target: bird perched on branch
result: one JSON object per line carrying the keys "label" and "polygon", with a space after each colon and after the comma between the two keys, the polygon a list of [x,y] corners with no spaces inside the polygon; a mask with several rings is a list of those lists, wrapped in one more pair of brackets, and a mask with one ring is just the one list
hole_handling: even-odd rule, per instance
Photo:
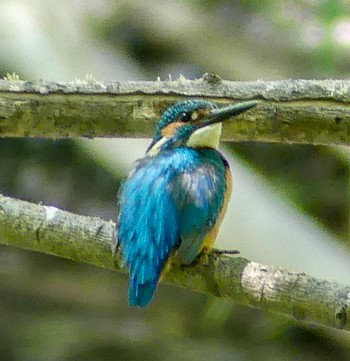
{"label": "bird perched on branch", "polygon": [[208,101],[198,99],[179,102],[165,110],[159,121],[153,140],[144,157],[138,161],[119,192],[118,242],[121,247],[124,261],[129,271],[129,305],[144,307],[151,301],[162,273],[171,257],[175,255],[185,264],[191,264],[198,254],[209,251],[212,247],[224,215],[231,191],[231,176],[228,163],[221,153],[217,150],[221,133],[221,123],[231,117],[246,111],[256,105],[255,100],[220,108]]}

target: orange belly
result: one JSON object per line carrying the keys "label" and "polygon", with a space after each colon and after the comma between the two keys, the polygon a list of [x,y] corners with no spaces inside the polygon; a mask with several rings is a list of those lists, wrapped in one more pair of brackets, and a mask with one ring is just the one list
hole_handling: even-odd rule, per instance
{"label": "orange belly", "polygon": [[207,253],[212,249],[218,233],[221,224],[226,212],[228,203],[229,202],[232,191],[232,176],[229,167],[227,167],[225,173],[226,184],[226,188],[224,200],[223,205],[218,218],[215,224],[212,229],[208,232],[203,241],[203,243],[200,252],[203,253]]}

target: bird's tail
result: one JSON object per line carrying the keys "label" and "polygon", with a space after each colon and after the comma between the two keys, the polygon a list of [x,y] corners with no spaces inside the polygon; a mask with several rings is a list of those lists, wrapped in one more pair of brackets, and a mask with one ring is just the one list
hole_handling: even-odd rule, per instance
{"label": "bird's tail", "polygon": [[129,302],[130,306],[134,307],[136,306],[143,307],[147,306],[152,299],[157,287],[159,276],[156,279],[147,280],[142,283],[140,283],[137,277],[131,280],[129,286]]}

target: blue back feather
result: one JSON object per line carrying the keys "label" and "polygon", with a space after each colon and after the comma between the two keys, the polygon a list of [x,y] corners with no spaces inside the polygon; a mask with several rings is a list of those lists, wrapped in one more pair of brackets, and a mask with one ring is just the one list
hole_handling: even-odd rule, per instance
{"label": "blue back feather", "polygon": [[121,188],[119,199],[120,210],[118,228],[118,238],[121,245],[124,259],[129,271],[130,280],[129,287],[129,302],[131,306],[146,306],[152,298],[162,271],[171,253],[177,249],[182,260],[186,263],[192,262],[199,252],[203,239],[209,230],[213,227],[223,205],[226,186],[225,181],[225,168],[222,156],[219,152],[213,149],[197,149],[180,147],[161,152],[156,157],[146,157],[138,161],[134,170]]}

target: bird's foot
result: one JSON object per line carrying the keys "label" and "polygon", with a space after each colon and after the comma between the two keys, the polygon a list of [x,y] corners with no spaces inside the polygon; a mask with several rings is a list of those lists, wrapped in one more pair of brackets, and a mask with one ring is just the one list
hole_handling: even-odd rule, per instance
{"label": "bird's foot", "polygon": [[204,249],[194,262],[196,262],[204,264],[208,264],[210,260],[210,259],[212,256],[215,260],[218,256],[223,255],[232,255],[239,254],[241,253],[237,250],[225,250],[213,249],[207,250],[209,249]]}
{"label": "bird's foot", "polygon": [[210,254],[215,255],[213,256],[227,255],[231,255],[240,254],[240,251],[238,250],[224,250],[218,249],[215,249],[211,250]]}

